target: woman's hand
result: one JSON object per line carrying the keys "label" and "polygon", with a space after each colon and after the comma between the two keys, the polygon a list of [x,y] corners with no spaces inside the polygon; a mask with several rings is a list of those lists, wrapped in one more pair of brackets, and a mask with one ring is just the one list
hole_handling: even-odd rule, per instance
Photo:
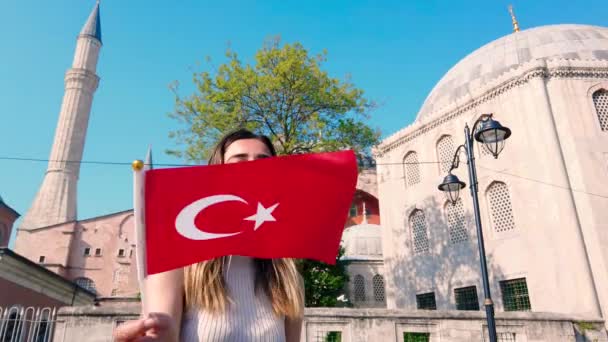
{"label": "woman's hand", "polygon": [[[149,341],[176,342],[179,340],[182,313],[183,309],[184,284],[183,281],[184,276],[182,269],[176,269],[171,271],[150,275],[146,279],[142,287],[142,293],[145,289],[145,302],[142,302],[142,319],[126,322],[116,328],[114,334],[114,338],[116,342],[145,342]],[[147,311],[151,313],[146,315]]]}
{"label": "woman's hand", "polygon": [[173,319],[168,315],[164,313],[151,313],[145,318],[126,322],[117,327],[114,333],[114,340],[117,342],[147,342],[158,341],[177,342],[177,328]]}

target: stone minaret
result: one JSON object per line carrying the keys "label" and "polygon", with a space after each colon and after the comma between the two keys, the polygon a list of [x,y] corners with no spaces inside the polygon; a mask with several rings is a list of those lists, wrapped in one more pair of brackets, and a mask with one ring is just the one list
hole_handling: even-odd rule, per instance
{"label": "stone minaret", "polygon": [[100,49],[102,45],[99,2],[97,2],[87,21],[78,36],[72,67],[65,74],[65,90],[47,170],[42,184],[29,210],[25,216],[20,228],[26,230],[43,227],[74,220],[77,214],[77,183],[94,92],[96,91],[99,81],[96,70]]}

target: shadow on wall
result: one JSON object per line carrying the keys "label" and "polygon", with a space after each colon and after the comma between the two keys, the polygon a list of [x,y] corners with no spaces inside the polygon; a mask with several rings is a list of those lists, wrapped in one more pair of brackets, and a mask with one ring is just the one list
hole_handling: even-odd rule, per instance
{"label": "shadow on wall", "polygon": [[[455,309],[454,289],[476,285],[480,309],[483,309],[483,302],[484,298],[474,217],[473,212],[461,211],[459,215],[451,215],[449,221],[446,207],[453,204],[439,202],[434,198],[425,200],[421,207],[404,207],[405,219],[402,226],[394,229],[392,233],[401,242],[406,241],[401,255],[388,262],[394,283],[394,288],[399,293],[392,293],[397,308],[416,309],[416,294],[435,292],[435,297],[438,310]],[[490,283],[493,299],[495,304],[499,294],[498,283],[491,279],[503,279],[503,274],[500,268],[492,262],[492,258],[486,247],[486,254]],[[422,250],[415,253],[414,236],[413,231],[415,226],[420,229],[420,213],[415,214],[416,210],[421,210],[424,215],[428,245],[428,249],[417,247]],[[454,228],[459,219],[464,228],[459,230],[460,234],[454,234],[457,238],[450,238],[450,228]],[[412,223],[413,215],[418,215],[416,224]],[[484,235],[488,236],[487,227],[483,227]],[[418,244],[425,242],[418,238]]]}

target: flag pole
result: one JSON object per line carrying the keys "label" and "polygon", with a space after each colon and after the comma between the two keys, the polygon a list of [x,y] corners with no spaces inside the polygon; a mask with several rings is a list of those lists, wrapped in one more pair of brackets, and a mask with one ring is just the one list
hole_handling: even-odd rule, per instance
{"label": "flag pole", "polygon": [[140,290],[140,297],[142,309],[142,316],[147,315],[145,281],[147,275],[146,268],[146,250],[145,227],[144,187],[145,181],[145,174],[146,170],[143,160],[136,160],[132,162],[133,176],[133,198],[134,216],[136,239],[136,258],[137,274]]}

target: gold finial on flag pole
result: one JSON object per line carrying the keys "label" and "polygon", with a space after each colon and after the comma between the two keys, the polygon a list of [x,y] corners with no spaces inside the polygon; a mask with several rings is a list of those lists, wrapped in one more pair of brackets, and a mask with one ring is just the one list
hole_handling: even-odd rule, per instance
{"label": "gold finial on flag pole", "polygon": [[142,170],[144,166],[144,162],[141,160],[134,160],[132,163],[132,167],[134,171],[140,171]]}
{"label": "gold finial on flag pole", "polygon": [[519,32],[520,30],[519,25],[514,13],[512,4],[511,6],[510,4],[508,8],[512,20],[513,28],[513,32]]}

